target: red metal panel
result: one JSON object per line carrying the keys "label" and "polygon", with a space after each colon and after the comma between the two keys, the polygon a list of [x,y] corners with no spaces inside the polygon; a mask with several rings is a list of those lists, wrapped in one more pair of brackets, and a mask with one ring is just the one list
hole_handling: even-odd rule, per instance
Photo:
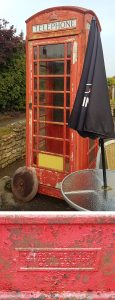
{"label": "red metal panel", "polygon": [[42,214],[19,213],[7,213],[0,217],[0,230],[1,234],[0,253],[0,272],[1,276],[0,281],[0,299],[45,299],[77,299],[115,299],[115,244],[114,240],[115,234],[115,214],[105,213],[90,214],[84,213],[56,213]]}

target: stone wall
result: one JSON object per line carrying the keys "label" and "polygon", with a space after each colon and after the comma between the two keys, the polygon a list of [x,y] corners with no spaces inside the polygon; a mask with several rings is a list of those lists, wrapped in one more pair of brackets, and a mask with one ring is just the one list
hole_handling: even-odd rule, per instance
{"label": "stone wall", "polygon": [[0,139],[0,168],[3,168],[17,160],[17,159],[22,158],[22,160],[25,156],[26,142],[26,125],[24,121],[22,123],[20,122],[12,125],[11,131],[12,132],[7,135],[3,135]]}

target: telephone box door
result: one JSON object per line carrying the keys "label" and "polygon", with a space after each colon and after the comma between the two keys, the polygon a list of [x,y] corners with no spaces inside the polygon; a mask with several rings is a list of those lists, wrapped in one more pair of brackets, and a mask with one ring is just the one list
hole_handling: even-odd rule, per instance
{"label": "telephone box door", "polygon": [[[29,147],[30,155],[28,155],[28,162],[30,159],[30,165],[33,165],[39,169],[46,169],[52,171],[60,172],[60,176],[62,177],[62,173],[65,174],[70,171],[73,164],[70,153],[71,130],[67,127],[70,110],[75,96],[77,85],[76,87],[77,61],[77,38],[70,37],[68,38],[58,38],[55,42],[55,38],[47,42],[42,40],[30,42],[30,46],[29,50],[30,56],[30,61],[32,61],[32,67],[30,63],[30,79],[31,83],[29,88],[30,90],[30,96],[32,99],[32,114],[30,115],[32,127],[29,133],[30,138],[29,143],[32,143]],[[74,62],[73,59],[73,49],[74,51]]]}

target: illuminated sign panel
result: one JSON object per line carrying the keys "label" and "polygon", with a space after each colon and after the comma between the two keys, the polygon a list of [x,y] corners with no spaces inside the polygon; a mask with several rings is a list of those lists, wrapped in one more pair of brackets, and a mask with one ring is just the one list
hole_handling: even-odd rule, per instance
{"label": "illuminated sign panel", "polygon": [[67,29],[76,28],[77,24],[77,20],[75,19],[70,20],[58,21],[54,22],[45,24],[34,25],[32,28],[33,33],[34,32],[38,32],[38,33],[46,31],[50,31],[59,30]]}

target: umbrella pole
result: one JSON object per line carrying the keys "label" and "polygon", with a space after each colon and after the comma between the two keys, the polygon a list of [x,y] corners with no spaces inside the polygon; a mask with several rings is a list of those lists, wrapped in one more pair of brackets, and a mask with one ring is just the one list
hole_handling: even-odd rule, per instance
{"label": "umbrella pole", "polygon": [[99,140],[99,145],[101,146],[101,150],[102,162],[103,178],[103,180],[104,186],[103,186],[105,190],[107,187],[107,181],[106,172],[105,157],[104,145],[104,141],[101,137]]}

